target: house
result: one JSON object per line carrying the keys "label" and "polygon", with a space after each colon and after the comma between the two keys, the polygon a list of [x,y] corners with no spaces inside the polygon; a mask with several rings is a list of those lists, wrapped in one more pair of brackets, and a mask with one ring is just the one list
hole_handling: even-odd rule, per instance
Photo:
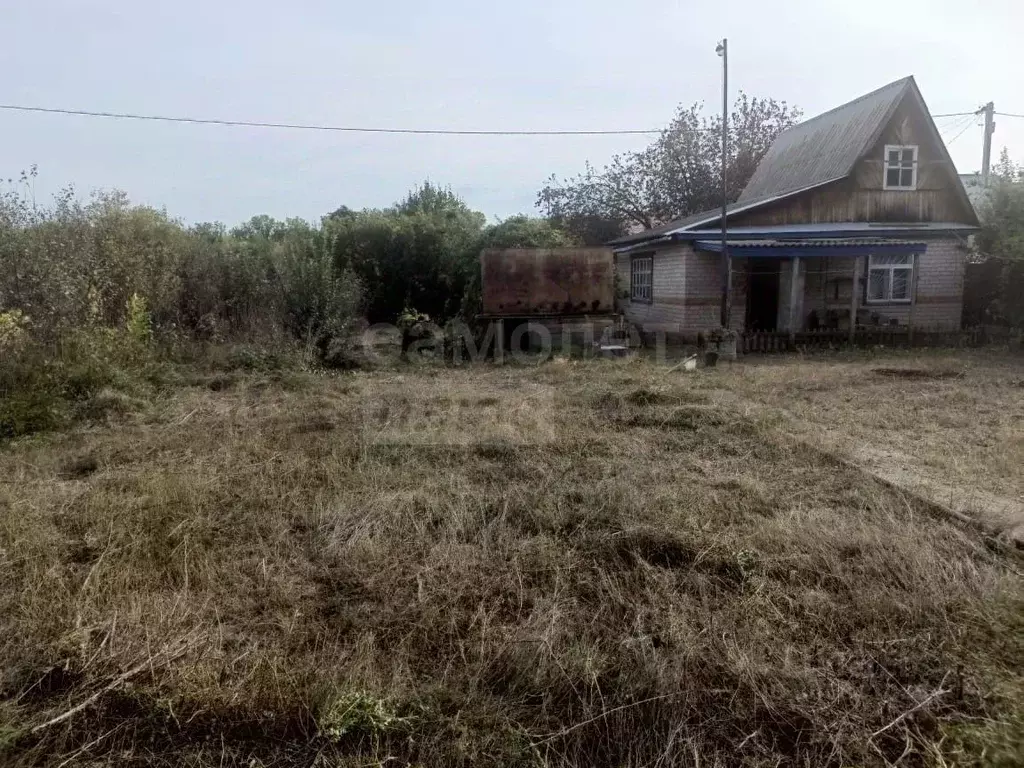
{"label": "house", "polygon": [[[726,247],[733,277],[728,327],[740,331],[798,331],[880,325],[952,330],[960,328],[967,237],[978,228],[978,218],[913,78],[909,76],[788,129],[777,137],[735,203],[727,207]],[[694,215],[614,241],[621,308],[627,319],[648,332],[661,331],[688,337],[720,327],[724,276],[720,209]]]}

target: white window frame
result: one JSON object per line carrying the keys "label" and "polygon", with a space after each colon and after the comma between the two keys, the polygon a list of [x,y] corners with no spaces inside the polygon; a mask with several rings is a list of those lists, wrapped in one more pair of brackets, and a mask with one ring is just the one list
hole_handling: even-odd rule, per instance
{"label": "white window frame", "polygon": [[[919,150],[918,145],[885,145],[883,160],[883,189],[898,191],[915,191],[918,178]],[[903,153],[908,150],[912,151],[911,169],[911,182],[909,186],[897,185],[890,185],[888,181],[890,169],[899,169],[901,173],[907,168],[903,163]],[[900,152],[900,163],[896,165],[890,165],[890,154],[893,150]]]}
{"label": "white window frame", "polygon": [[[896,254],[909,257],[909,262],[902,264],[875,264],[876,255],[869,255],[866,275],[865,294],[865,303],[870,304],[909,304],[913,301],[914,287],[914,279],[918,261],[917,254]],[[887,295],[881,298],[872,298],[870,293],[871,289],[871,271],[883,271],[888,273],[885,284]],[[907,271],[907,296],[903,298],[892,298],[893,276],[896,271]]]}
{"label": "white window frame", "polygon": [[653,303],[653,256],[649,254],[631,256],[630,262],[630,300],[636,302]]}

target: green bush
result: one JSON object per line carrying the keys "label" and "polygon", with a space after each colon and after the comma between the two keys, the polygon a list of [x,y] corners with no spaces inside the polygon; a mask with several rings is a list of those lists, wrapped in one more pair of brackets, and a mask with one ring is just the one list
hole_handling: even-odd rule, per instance
{"label": "green bush", "polygon": [[0,437],[8,438],[15,437],[51,428],[59,422],[64,403],[60,389],[59,376],[55,375],[55,364],[39,354],[38,350],[32,347],[23,347],[15,352],[8,349],[0,360]]}
{"label": "green bush", "polygon": [[128,329],[92,328],[70,333],[50,344],[31,338],[21,339],[17,346],[6,345],[0,358],[0,437],[12,438],[58,427],[75,419],[95,419],[137,408],[142,397],[163,388],[168,369],[155,355],[151,348],[140,344],[138,338]]}

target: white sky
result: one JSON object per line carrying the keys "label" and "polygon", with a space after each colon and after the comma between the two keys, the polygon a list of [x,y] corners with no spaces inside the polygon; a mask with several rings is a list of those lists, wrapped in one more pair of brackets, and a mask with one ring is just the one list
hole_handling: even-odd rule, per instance
{"label": "white sky", "polygon": [[[703,101],[713,110],[720,104],[720,60],[713,51],[719,37],[730,38],[730,90],[787,100],[811,116],[906,75],[914,74],[932,113],[970,111],[993,99],[997,110],[1024,114],[1024,3],[1012,0],[790,1],[736,0],[699,4],[689,0],[520,0],[509,4],[470,0],[359,2],[340,0],[181,0],[164,4],[110,0],[11,0],[0,11],[2,84],[0,103],[240,119],[368,126],[482,129],[610,129],[663,127],[679,103]],[[132,122],[0,111],[0,174],[5,178],[38,163],[37,195],[43,197],[72,182],[83,194],[95,188],[121,188],[134,200],[164,208],[187,221],[220,220],[232,224],[258,213],[315,219],[343,204],[356,208],[389,205],[425,178],[449,186],[490,217],[533,212],[536,193],[550,174],[572,175],[589,159],[599,166],[613,153],[643,146],[644,137],[463,137],[377,136]],[[969,125],[949,148],[961,173],[980,169],[981,120],[938,119],[947,142]],[[1017,161],[1024,161],[1024,118],[997,117],[994,158],[1005,144]]]}

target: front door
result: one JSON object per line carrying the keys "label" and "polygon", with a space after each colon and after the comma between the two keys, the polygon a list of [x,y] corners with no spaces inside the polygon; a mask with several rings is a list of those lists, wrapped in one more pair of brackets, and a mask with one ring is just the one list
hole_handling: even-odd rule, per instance
{"label": "front door", "polygon": [[752,331],[773,331],[777,329],[781,260],[772,258],[750,258],[748,262],[746,308],[746,329]]}

